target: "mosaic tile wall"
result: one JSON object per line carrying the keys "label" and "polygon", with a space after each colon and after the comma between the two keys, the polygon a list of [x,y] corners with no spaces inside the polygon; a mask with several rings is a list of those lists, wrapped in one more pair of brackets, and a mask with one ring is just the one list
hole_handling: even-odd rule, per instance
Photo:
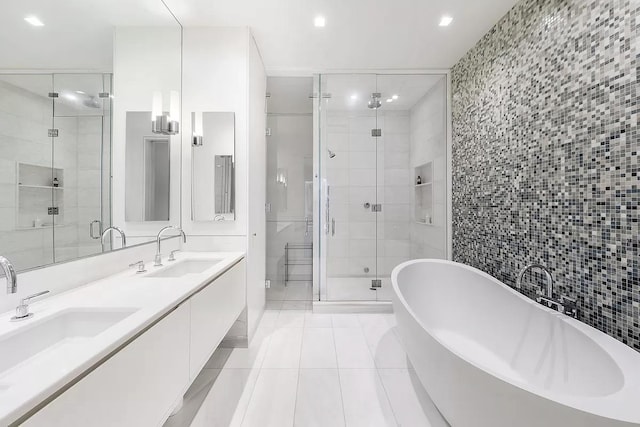
{"label": "mosaic tile wall", "polygon": [[640,0],[524,0],[513,8],[452,70],[453,108],[453,260],[476,266],[513,287],[519,270],[531,261],[548,265],[556,280],[556,292],[578,297],[582,320],[640,351],[639,326],[640,296],[639,213],[640,196],[638,119],[640,104]]}

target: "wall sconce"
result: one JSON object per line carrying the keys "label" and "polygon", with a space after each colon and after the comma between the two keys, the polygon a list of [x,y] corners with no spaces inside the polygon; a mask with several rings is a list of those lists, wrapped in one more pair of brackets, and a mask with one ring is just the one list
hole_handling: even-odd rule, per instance
{"label": "wall sconce", "polygon": [[157,134],[168,135],[175,135],[179,133],[179,123],[178,119],[179,115],[179,93],[176,91],[170,91],[170,104],[169,115],[163,111],[163,102],[161,92],[157,91],[153,95],[151,121],[152,119],[152,132]]}
{"label": "wall sconce", "polygon": [[192,144],[194,147],[203,146],[203,123],[202,113],[199,114],[195,112],[191,112],[192,132]]}
{"label": "wall sconce", "polygon": [[282,168],[278,168],[280,169],[277,169],[276,178],[276,183],[279,184],[284,185],[282,186],[287,187],[287,181],[288,183],[287,174],[287,170]]}

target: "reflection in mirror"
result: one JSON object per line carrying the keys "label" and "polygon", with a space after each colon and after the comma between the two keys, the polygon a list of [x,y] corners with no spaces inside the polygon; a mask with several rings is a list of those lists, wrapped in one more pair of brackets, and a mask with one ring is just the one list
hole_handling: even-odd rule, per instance
{"label": "reflection in mirror", "polygon": [[[168,99],[177,98],[181,80],[181,27],[161,0],[134,2],[123,0],[104,2],[90,0],[57,2],[53,8],[50,0],[31,0],[24,2],[4,2],[0,39],[12,42],[0,43],[0,254],[8,258],[20,271],[97,254],[124,246],[126,240],[129,246],[150,241],[157,230],[139,230],[125,223],[125,111],[152,110],[152,93],[160,91]],[[179,141],[170,152],[167,141],[160,137],[140,144],[147,146],[147,157],[137,166],[148,173],[140,179],[147,185],[139,189],[138,198],[144,202],[143,212],[151,220],[166,220],[170,211],[172,220],[179,224],[179,199],[173,201],[175,206],[167,207],[169,194],[167,158],[172,155],[172,163],[179,167]],[[170,186],[174,195],[180,187],[178,168],[170,171],[174,181]],[[23,17],[37,15],[45,25],[36,27],[26,24]],[[163,45],[161,58],[148,47]],[[62,73],[57,70],[95,70],[91,72]],[[145,128],[151,130],[150,112],[145,119]],[[180,117],[179,108],[174,108],[170,115]]]}
{"label": "reflection in mirror", "polygon": [[126,184],[125,193],[125,218],[127,222],[158,221],[168,221],[170,213],[170,141],[168,136],[156,135],[152,133],[149,123],[151,112],[126,112],[126,165],[125,180]]}
{"label": "reflection in mirror", "polygon": [[235,202],[234,198],[235,188],[234,158],[235,148],[235,115],[231,112],[205,112],[200,115],[192,112],[192,127],[194,131],[192,149],[192,169],[193,177],[197,176],[198,180],[192,179],[192,220],[197,221],[212,221],[235,220]]}
{"label": "reflection in mirror", "polygon": [[111,74],[2,74],[0,78],[0,186],[5,194],[0,200],[0,210],[3,214],[0,224],[0,254],[10,259],[18,270],[22,270],[102,252],[100,237],[102,225],[110,222],[110,146],[111,101],[110,96]]}

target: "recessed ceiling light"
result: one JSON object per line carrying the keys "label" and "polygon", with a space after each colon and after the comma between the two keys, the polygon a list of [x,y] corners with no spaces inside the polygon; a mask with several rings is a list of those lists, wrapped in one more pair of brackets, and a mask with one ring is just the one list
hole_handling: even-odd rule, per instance
{"label": "recessed ceiling light", "polygon": [[44,24],[38,17],[34,16],[28,16],[24,18],[25,21],[34,26],[41,27],[39,26],[44,26]]}
{"label": "recessed ceiling light", "polygon": [[323,16],[316,16],[314,20],[314,23],[315,27],[320,27],[318,28],[325,27],[326,23],[325,17]]}
{"label": "recessed ceiling light", "polygon": [[452,23],[453,19],[451,16],[445,15],[443,16],[442,16],[440,21],[439,26],[444,27],[449,25]]}
{"label": "recessed ceiling light", "polygon": [[357,100],[358,96],[357,94],[352,94],[350,98],[352,99],[350,100]]}
{"label": "recessed ceiling light", "polygon": [[397,100],[399,97],[399,96],[394,94],[392,97],[393,100]]}
{"label": "recessed ceiling light", "polygon": [[388,103],[394,102],[393,101],[393,99],[391,98],[389,98],[385,101]]}

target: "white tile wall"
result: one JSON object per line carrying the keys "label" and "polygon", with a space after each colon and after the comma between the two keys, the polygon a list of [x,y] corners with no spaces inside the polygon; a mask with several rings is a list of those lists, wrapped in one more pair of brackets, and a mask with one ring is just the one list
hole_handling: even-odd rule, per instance
{"label": "white tile wall", "polygon": [[[433,225],[418,224],[412,217],[410,230],[411,240],[411,258],[446,258],[447,252],[446,225],[446,194],[447,190],[446,175],[446,80],[443,76],[411,110],[410,115],[410,152],[411,166],[413,175],[413,168],[429,162],[433,163],[433,204],[432,211]],[[415,196],[411,193],[412,202]],[[413,208],[411,212],[413,217]]]}
{"label": "white tile wall", "polygon": [[[336,220],[336,234],[328,238],[327,267],[328,275],[332,277],[347,276],[365,277],[388,276],[399,260],[403,261],[409,258],[411,209],[412,174],[409,163],[410,137],[410,123],[409,112],[385,112],[379,109],[377,122],[372,115],[359,116],[354,114],[332,113],[327,116],[327,146],[336,153],[336,158],[326,160],[327,172],[331,195],[331,217]],[[367,203],[383,203],[383,212],[377,214],[363,207]],[[371,137],[371,129],[376,126],[382,129],[382,137],[377,139]],[[390,248],[399,249],[399,252],[385,251],[388,241],[392,242]],[[365,267],[369,267],[369,273],[364,272]],[[401,239],[405,241],[404,245],[400,244]]]}

